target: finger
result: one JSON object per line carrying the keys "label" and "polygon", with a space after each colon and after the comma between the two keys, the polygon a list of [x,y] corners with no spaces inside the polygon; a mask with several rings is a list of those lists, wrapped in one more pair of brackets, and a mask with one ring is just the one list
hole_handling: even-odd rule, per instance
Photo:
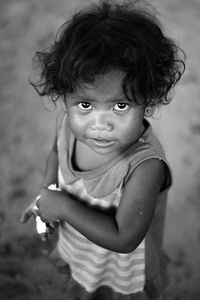
{"label": "finger", "polygon": [[56,221],[50,224],[55,228],[55,229],[59,227],[60,222],[58,221]]}
{"label": "finger", "polygon": [[40,237],[43,242],[46,242],[48,239],[48,234],[47,233],[44,233],[40,234]]}
{"label": "finger", "polygon": [[36,201],[35,204],[38,209],[40,206],[40,201],[41,195],[39,195],[36,197]]}
{"label": "finger", "polygon": [[48,223],[49,223],[48,219],[44,217],[41,213],[36,214],[39,216],[42,222],[47,224]]}
{"label": "finger", "polygon": [[54,229],[55,229],[59,226],[58,225],[57,223],[59,223],[55,221],[53,222],[52,222],[49,224],[51,228],[52,227]]}
{"label": "finger", "polygon": [[55,229],[51,224],[53,223],[49,224],[51,223],[46,223],[47,230],[47,234],[54,234],[52,233],[56,230]]}
{"label": "finger", "polygon": [[48,219],[44,217],[40,210],[41,209],[37,209],[36,214],[36,216],[39,216],[42,222],[47,223],[49,223]]}
{"label": "finger", "polygon": [[30,208],[26,210],[25,211],[22,215],[20,219],[20,220],[22,223],[26,223],[33,214],[32,210]]}
{"label": "finger", "polygon": [[49,234],[53,234],[58,227],[59,225],[59,221],[53,221],[55,222],[47,223],[46,222],[47,230],[48,235]]}

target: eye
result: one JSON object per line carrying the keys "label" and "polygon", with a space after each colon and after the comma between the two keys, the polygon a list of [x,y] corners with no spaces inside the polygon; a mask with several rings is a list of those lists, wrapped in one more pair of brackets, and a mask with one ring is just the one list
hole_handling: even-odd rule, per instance
{"label": "eye", "polygon": [[87,111],[92,110],[92,106],[89,102],[81,101],[83,102],[79,102],[77,105],[79,109],[80,108],[82,110],[83,110]]}
{"label": "eye", "polygon": [[124,112],[128,110],[129,108],[129,104],[125,103],[118,103],[114,106],[114,110],[118,112]]}

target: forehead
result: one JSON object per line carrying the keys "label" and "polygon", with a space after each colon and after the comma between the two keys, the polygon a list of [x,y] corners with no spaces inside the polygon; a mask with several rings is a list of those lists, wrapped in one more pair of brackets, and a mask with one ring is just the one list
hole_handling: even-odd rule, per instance
{"label": "forehead", "polygon": [[123,81],[125,74],[125,73],[118,71],[113,71],[108,73],[96,76],[96,77],[93,83],[88,84],[84,83],[85,84],[79,84],[79,85],[76,90],[77,93],[86,96],[93,98],[100,97],[112,98],[121,97],[125,97],[122,86]]}

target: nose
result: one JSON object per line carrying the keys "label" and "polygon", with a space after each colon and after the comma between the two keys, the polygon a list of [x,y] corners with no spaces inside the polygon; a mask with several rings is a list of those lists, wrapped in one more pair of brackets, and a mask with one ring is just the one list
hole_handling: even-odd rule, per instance
{"label": "nose", "polygon": [[93,117],[90,124],[90,128],[93,130],[100,131],[111,131],[113,128],[112,121],[111,123],[110,117],[107,113],[103,112],[97,112]]}

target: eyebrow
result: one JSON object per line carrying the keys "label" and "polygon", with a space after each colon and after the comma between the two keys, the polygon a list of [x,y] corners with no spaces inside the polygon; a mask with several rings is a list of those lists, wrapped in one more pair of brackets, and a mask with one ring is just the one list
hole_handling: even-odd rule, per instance
{"label": "eyebrow", "polygon": [[86,96],[78,95],[77,94],[73,96],[76,98],[80,98],[79,99],[88,101],[95,102],[96,100],[94,98]]}
{"label": "eyebrow", "polygon": [[[82,100],[93,102],[97,102],[97,100],[91,97],[79,95],[75,95],[72,97],[76,97]],[[112,103],[127,102],[125,101],[130,102],[128,98],[124,97],[125,98],[111,99],[107,100]]]}

